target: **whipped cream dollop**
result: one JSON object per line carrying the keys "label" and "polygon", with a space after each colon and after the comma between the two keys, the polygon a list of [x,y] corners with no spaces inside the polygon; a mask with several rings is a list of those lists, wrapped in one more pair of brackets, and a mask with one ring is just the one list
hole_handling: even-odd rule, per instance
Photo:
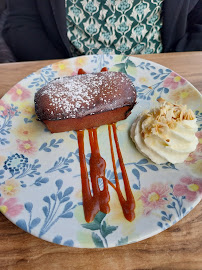
{"label": "whipped cream dollop", "polygon": [[169,162],[173,163],[182,163],[189,155],[189,154],[195,150],[198,143],[198,139],[195,135],[198,129],[196,122],[196,117],[191,109],[187,109],[187,105],[181,105],[173,104],[164,100],[163,98],[158,99],[160,106],[149,111],[145,111],[140,115],[138,117],[132,125],[130,135],[138,150],[140,152],[144,155],[149,158],[154,162],[158,164]]}

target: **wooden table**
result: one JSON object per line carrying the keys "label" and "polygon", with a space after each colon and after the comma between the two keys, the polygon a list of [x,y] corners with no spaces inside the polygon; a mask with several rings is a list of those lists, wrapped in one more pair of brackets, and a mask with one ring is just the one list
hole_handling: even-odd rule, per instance
{"label": "wooden table", "polygon": [[[10,270],[15,269],[44,270],[63,269],[80,270],[78,269],[108,270],[123,269],[127,270],[142,269],[202,269],[202,202],[198,206],[179,222],[167,230],[149,239],[130,245],[102,250],[94,249],[81,249],[62,246],[46,242],[26,233],[14,225],[0,213],[0,270],[6,269]],[[198,89],[202,91],[202,52],[192,52],[190,53],[176,53],[153,55],[137,56],[139,57],[154,61],[176,71],[187,79]],[[56,62],[55,59],[50,61],[43,61],[19,63],[5,64],[0,64],[0,97],[16,83],[32,72],[50,63]]]}

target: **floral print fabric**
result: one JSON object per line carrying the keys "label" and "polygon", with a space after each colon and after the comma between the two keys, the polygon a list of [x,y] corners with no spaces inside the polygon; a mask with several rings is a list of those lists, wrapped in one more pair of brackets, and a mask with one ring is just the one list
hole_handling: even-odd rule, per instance
{"label": "floral print fabric", "polygon": [[72,45],[72,52],[74,55],[85,54],[109,53],[110,54],[143,54],[160,53],[162,49],[160,30],[162,26],[161,13],[163,0],[135,0],[131,1],[125,0],[107,0],[103,1],[97,0],[84,0],[80,1],[76,0],[65,0],[66,7],[67,35]]}

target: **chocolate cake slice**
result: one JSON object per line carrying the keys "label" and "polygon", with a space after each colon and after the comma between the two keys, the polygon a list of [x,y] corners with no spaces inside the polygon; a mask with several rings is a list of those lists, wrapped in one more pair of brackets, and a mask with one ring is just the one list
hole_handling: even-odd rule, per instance
{"label": "chocolate cake slice", "polygon": [[43,122],[52,133],[93,128],[106,124],[111,124],[124,119],[129,115],[136,102],[136,93],[135,88],[131,80],[124,73],[118,72],[110,72],[106,72],[92,73],[58,78],[52,81],[41,89],[35,94],[35,109],[39,120]]}

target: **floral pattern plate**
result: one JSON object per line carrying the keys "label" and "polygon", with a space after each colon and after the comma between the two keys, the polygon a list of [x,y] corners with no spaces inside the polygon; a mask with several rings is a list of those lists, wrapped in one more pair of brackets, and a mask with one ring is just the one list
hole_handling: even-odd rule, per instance
{"label": "floral pattern plate", "polygon": [[[28,76],[13,87],[0,101],[0,211],[15,224],[27,232],[45,240],[59,244],[83,248],[103,248],[117,246],[139,241],[152,236],[171,226],[181,219],[198,204],[201,198],[202,184],[202,98],[200,94],[191,84],[174,72],[169,69],[152,62],[133,57],[101,55],[93,55],[64,60],[43,68]],[[117,123],[117,130],[122,154],[136,202],[136,219],[132,222],[127,221],[124,217],[115,191],[110,187],[110,205],[111,211],[107,216],[100,211],[93,222],[86,224],[83,213],[79,160],[78,153],[77,135],[74,131],[55,134],[51,134],[42,123],[36,120],[33,100],[36,91],[58,76],[75,75],[80,67],[87,72],[98,72],[105,66],[111,70],[125,72],[133,81],[137,91],[138,103],[134,108],[131,115],[125,120]],[[155,105],[157,97],[162,97],[170,101],[187,104],[196,114],[199,129],[196,135],[199,139],[199,143],[195,152],[191,154],[183,164],[174,165],[170,163],[156,165],[139,153],[129,138],[129,131],[131,124],[140,112]],[[101,126],[98,130],[98,137],[101,153],[107,163],[106,176],[113,183],[115,182],[109,147],[107,126]],[[85,133],[85,147],[87,164],[89,163],[90,151],[87,133]],[[120,185],[123,183],[118,162]]]}

